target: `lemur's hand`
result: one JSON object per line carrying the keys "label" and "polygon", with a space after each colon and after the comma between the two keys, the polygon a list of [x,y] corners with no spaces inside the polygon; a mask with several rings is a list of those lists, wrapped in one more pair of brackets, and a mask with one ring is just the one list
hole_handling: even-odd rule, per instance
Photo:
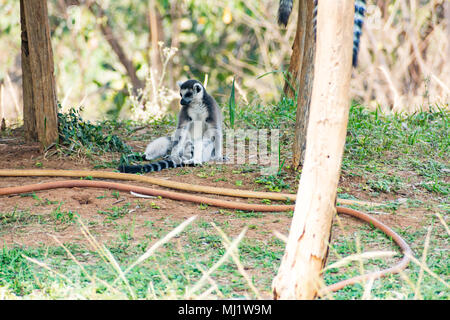
{"label": "lemur's hand", "polygon": [[202,161],[201,160],[197,160],[193,158],[185,160],[183,160],[184,165],[185,164],[189,164],[200,165],[202,164]]}
{"label": "lemur's hand", "polygon": [[216,162],[228,162],[229,160],[230,159],[226,156],[218,156],[211,158],[211,161]]}
{"label": "lemur's hand", "polygon": [[184,149],[178,146],[172,150],[170,157],[171,160],[178,164],[184,162],[183,155],[183,153]]}

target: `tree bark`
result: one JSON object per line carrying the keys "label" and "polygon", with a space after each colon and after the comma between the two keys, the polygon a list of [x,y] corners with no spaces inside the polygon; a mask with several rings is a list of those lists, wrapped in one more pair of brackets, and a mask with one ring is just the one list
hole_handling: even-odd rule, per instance
{"label": "tree bark", "polygon": [[311,103],[311,114],[307,134],[308,140],[306,148],[305,159],[299,186],[296,205],[285,252],[278,273],[273,282],[273,294],[275,299],[315,299],[321,283],[321,271],[326,261],[332,221],[335,210],[336,193],[345,141],[350,102],[349,93],[352,63],[352,52],[354,0],[320,0],[318,10],[317,41],[313,92]]}
{"label": "tree bark", "polygon": [[58,141],[57,103],[54,70],[53,53],[51,44],[47,5],[47,1],[28,1],[20,0],[21,21],[22,61],[23,93],[23,111],[25,135],[26,140],[39,142],[42,150],[51,144]]}
{"label": "tree bark", "polygon": [[164,41],[162,23],[162,18],[156,5],[155,0],[149,0],[148,16],[149,28],[149,45],[150,43],[149,52],[149,63],[152,68],[156,71],[158,75],[161,75],[162,68],[162,64],[158,42]]}
{"label": "tree bark", "polygon": [[298,168],[303,162],[306,145],[306,137],[314,75],[315,40],[313,23],[314,13],[314,1],[308,0],[300,0],[296,34],[293,46],[293,51],[290,62],[288,79],[290,83],[285,83],[284,91],[288,96],[293,97],[296,93],[292,90],[291,85],[298,89],[297,106],[296,121],[294,133],[293,154],[292,164],[294,168]]}

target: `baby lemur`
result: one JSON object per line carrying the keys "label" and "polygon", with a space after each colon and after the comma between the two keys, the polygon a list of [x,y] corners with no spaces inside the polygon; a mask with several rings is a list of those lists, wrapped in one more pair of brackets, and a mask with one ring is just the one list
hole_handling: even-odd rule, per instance
{"label": "baby lemur", "polygon": [[169,137],[161,137],[149,143],[146,148],[144,157],[148,160],[153,160],[163,156],[164,160],[159,161],[144,165],[122,165],[118,168],[120,172],[131,173],[159,171],[163,169],[187,165],[199,164],[210,161],[223,161],[222,150],[222,115],[221,111],[213,97],[208,94],[202,84],[196,80],[189,80],[179,83],[181,99],[181,109],[178,115],[178,121],[177,128],[173,134]]}

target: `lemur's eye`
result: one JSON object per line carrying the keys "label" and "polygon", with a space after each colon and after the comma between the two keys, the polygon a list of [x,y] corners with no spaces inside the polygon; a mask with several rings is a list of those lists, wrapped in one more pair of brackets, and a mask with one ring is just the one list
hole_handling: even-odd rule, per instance
{"label": "lemur's eye", "polygon": [[192,95],[191,91],[190,93],[189,91],[187,94],[186,92],[186,97],[191,97]]}
{"label": "lemur's eye", "polygon": [[182,97],[182,93],[180,93],[180,97]]}

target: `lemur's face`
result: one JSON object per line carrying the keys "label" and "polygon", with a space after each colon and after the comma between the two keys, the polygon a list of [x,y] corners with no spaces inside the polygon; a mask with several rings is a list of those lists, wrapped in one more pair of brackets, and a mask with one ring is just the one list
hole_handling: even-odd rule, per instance
{"label": "lemur's face", "polygon": [[195,80],[188,80],[182,83],[178,83],[180,87],[181,105],[186,106],[190,105],[192,103],[201,102],[201,101],[203,97],[203,88],[201,84],[197,81]]}

